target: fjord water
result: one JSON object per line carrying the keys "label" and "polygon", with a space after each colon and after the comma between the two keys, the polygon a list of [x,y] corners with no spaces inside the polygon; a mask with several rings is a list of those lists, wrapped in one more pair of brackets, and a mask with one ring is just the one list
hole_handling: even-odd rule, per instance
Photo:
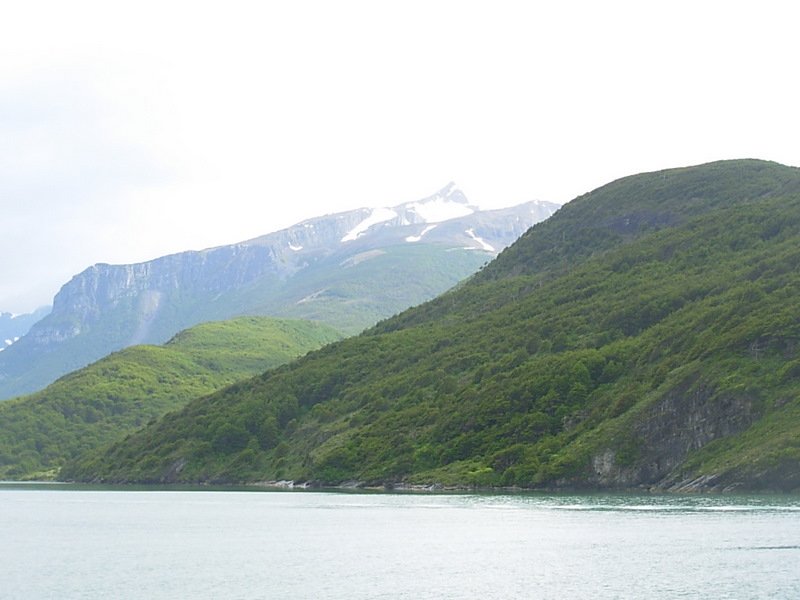
{"label": "fjord water", "polygon": [[0,484],[0,596],[4,599],[252,599],[265,598],[320,599],[593,598],[794,599],[800,597],[800,496],[537,495],[533,494],[388,494],[238,490],[103,490],[52,485]]}

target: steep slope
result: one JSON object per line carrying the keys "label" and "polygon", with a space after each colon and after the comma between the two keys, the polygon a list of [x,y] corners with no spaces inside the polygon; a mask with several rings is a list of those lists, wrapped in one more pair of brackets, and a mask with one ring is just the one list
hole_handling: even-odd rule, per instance
{"label": "steep slope", "polygon": [[134,346],[118,352],[62,378],[36,394],[0,403],[0,479],[42,476],[52,472],[77,453],[107,443],[161,415],[182,406],[191,399],[210,393],[235,381],[283,363],[343,336],[325,324],[306,321],[280,320],[263,317],[241,317],[230,321],[206,323],[181,332],[163,346]]}
{"label": "steep slope", "polygon": [[186,252],[135,265],[95,265],[76,276],[55,296],[53,312],[10,348],[0,354],[0,399],[37,390],[58,377],[120,348],[140,343],[163,343],[178,331],[202,322],[249,314],[320,320],[352,335],[380,320],[433,297],[470,275],[530,227],[553,213],[557,204],[532,202],[509,209],[479,212],[452,183],[438,193],[420,201],[382,209],[362,209],[308,220],[287,229],[237,244],[195,252]]}
{"label": "steep slope", "polygon": [[[192,403],[108,450],[81,457],[63,470],[63,478],[117,481],[247,481],[294,479],[326,482],[423,483],[544,488],[760,489],[789,490],[800,488],[800,333],[795,302],[800,286],[800,170],[760,161],[732,161],[624,178],[576,200],[527,234],[464,286],[386,321],[362,335],[329,346],[281,368]],[[657,215],[647,224],[628,229],[631,210]]]}

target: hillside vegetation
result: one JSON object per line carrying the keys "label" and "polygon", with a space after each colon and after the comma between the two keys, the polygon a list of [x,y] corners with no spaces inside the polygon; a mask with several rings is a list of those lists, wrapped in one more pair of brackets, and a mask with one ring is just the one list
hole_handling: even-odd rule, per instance
{"label": "hillside vegetation", "polygon": [[290,479],[335,484],[350,481],[387,485],[422,484],[539,488],[768,489],[800,489],[800,327],[796,306],[800,283],[800,170],[762,161],[728,161],[625,178],[572,201],[545,223],[537,225],[465,285],[383,322],[362,335],[327,346],[292,363],[193,402],[101,452],[85,454],[62,470],[65,479],[120,481],[256,481]]}
{"label": "hillside vegetation", "polygon": [[127,432],[138,428],[193,399],[297,357],[343,337],[339,332],[321,323],[254,317],[243,317],[227,321],[202,324],[180,333],[163,346],[135,346],[118,352],[60,379],[41,392],[0,403],[0,479],[51,477],[64,462],[77,454],[110,442]]}

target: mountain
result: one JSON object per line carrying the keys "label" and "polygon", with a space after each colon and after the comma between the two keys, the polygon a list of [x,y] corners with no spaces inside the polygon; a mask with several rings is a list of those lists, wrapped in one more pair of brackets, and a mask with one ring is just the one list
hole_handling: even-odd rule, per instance
{"label": "mountain", "polygon": [[282,320],[264,317],[240,317],[229,321],[206,323],[181,332],[163,346],[134,346],[114,353],[53,383],[45,389],[32,395],[0,403],[0,479],[52,476],[65,460],[81,452],[112,441],[171,410],[179,408],[192,399],[212,392],[234,382],[288,361],[343,337],[341,333],[324,324],[310,321]]}
{"label": "mountain", "polygon": [[358,336],[331,344],[296,361],[192,403],[104,451],[84,455],[61,470],[63,479],[118,481],[265,481],[286,479],[336,484],[346,481],[388,485],[512,486],[536,489],[585,488],[680,490],[791,490],[800,488],[800,328],[795,310],[800,281],[800,169],[757,160],[737,160],[623,178],[572,201],[546,221],[535,226],[468,282],[421,306],[384,321]]}
{"label": "mountain", "polygon": [[72,279],[55,296],[52,313],[34,325],[28,334],[0,355],[0,399],[35,391],[62,375],[127,346],[144,343],[163,343],[178,331],[205,321],[222,320],[242,315],[260,315],[321,321],[352,335],[380,320],[433,297],[470,275],[530,227],[551,215],[559,206],[544,202],[531,202],[509,209],[481,211],[469,203],[461,191],[451,184],[429,198],[389,208],[356,210],[307,220],[290,228],[240,243],[201,251],[185,252],[134,265],[94,265]]}
{"label": "mountain", "polygon": [[50,311],[51,307],[42,307],[32,313],[19,315],[6,312],[0,313],[0,353],[24,336],[34,324],[46,316]]}

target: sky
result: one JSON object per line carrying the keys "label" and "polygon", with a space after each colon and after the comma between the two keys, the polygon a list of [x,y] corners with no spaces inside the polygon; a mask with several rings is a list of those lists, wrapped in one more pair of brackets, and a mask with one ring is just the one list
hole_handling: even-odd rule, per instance
{"label": "sky", "polygon": [[134,263],[185,250],[196,250],[246,240],[316,216],[358,208],[391,206],[427,197],[454,180],[472,203],[484,208],[500,208],[536,199],[562,203],[622,176],[732,158],[759,158],[800,166],[796,25],[800,10],[789,1],[506,1],[480,2],[461,0],[242,2],[30,0],[4,5],[0,36],[0,311],[24,313],[46,304],[71,277],[95,263]]}

